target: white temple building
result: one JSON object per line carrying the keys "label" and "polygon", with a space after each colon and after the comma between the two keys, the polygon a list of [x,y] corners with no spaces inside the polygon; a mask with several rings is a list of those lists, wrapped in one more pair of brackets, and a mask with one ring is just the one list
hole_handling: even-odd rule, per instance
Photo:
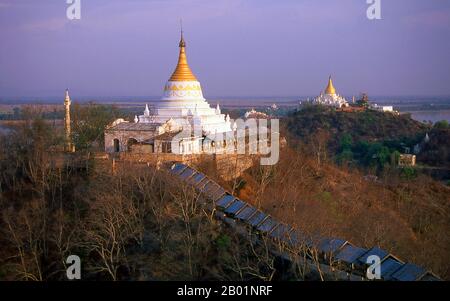
{"label": "white temple building", "polygon": [[213,109],[203,96],[201,85],[189,67],[186,55],[186,45],[182,31],[179,45],[179,56],[177,65],[173,73],[164,87],[164,95],[153,111],[146,105],[143,115],[135,116],[134,122],[127,122],[122,119],[118,119],[105,130],[105,151],[109,153],[127,151],[134,147],[146,148],[146,152],[172,152],[171,145],[172,138],[183,130],[189,129],[196,132],[180,140],[180,149],[183,154],[201,152],[202,142],[206,136],[221,133],[233,132],[233,127],[229,115],[222,114],[219,104]]}
{"label": "white temple building", "polygon": [[269,117],[266,113],[257,111],[253,108],[249,111],[248,111],[244,114],[244,118],[247,119],[268,119]]}
{"label": "white temple building", "polygon": [[306,103],[329,106],[337,108],[348,107],[349,105],[348,101],[342,96],[336,93],[336,89],[334,88],[331,76],[330,75],[328,82],[328,84],[325,90],[320,95],[316,97],[311,100],[307,100]]}

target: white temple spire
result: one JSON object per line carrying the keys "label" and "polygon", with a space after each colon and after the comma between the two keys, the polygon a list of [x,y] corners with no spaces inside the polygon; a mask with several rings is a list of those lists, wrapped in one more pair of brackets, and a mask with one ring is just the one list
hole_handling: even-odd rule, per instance
{"label": "white temple spire", "polygon": [[68,87],[65,91],[65,102],[68,102],[70,106],[70,100],[69,91]]}
{"label": "white temple spire", "polygon": [[138,123],[139,119],[138,119],[137,115],[135,115],[134,120],[135,123]]}
{"label": "white temple spire", "polygon": [[216,111],[216,114],[221,114],[221,110],[218,102],[216,108],[216,109],[215,113]]}
{"label": "white temple spire", "polygon": [[149,115],[150,117],[150,112],[148,106],[148,105],[147,103],[144,111],[144,116],[148,117]]}
{"label": "white temple spire", "polygon": [[64,124],[65,128],[65,151],[72,152],[76,151],[75,150],[73,143],[72,145],[71,134],[71,121],[70,110],[71,100],[69,95],[69,91],[67,88],[65,91],[65,98],[64,102],[65,112]]}

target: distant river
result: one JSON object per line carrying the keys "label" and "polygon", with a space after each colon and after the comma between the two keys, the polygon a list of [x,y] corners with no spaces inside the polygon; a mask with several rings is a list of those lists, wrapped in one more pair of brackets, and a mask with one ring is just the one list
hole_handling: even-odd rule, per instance
{"label": "distant river", "polygon": [[431,121],[434,123],[438,121],[445,120],[449,121],[450,123],[450,110],[443,110],[441,111],[413,111],[409,113],[411,113],[411,117],[416,120],[421,122],[426,121]]}

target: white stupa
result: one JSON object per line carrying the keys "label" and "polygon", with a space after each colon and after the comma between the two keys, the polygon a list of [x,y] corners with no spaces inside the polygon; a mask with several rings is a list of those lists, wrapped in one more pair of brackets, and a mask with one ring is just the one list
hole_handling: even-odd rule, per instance
{"label": "white stupa", "polygon": [[336,90],[333,85],[331,75],[329,78],[328,84],[324,92],[323,92],[318,96],[313,99],[314,100],[309,101],[310,103],[315,104],[335,107],[338,108],[344,107],[348,107],[349,105],[346,99],[342,96],[336,93]]}
{"label": "white stupa", "polygon": [[186,44],[183,37],[183,33],[181,30],[181,39],[179,43],[180,52],[179,53],[178,63],[172,75],[164,87],[164,95],[161,100],[156,106],[154,114],[151,114],[147,105],[143,114],[137,118],[137,123],[156,123],[163,124],[170,120],[182,127],[188,124],[192,127],[196,124],[201,126],[203,134],[207,135],[211,133],[220,133],[232,131],[232,127],[230,121],[230,117],[222,114],[219,105],[215,108],[211,108],[203,96],[200,83],[191,70],[187,62],[186,51]]}

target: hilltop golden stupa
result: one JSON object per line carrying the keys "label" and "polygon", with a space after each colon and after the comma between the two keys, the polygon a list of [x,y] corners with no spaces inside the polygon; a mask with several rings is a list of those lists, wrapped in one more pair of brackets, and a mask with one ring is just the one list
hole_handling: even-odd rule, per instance
{"label": "hilltop golden stupa", "polygon": [[346,99],[342,96],[338,94],[337,93],[335,87],[334,87],[331,75],[330,74],[327,86],[323,92],[318,96],[311,100],[310,103],[315,104],[335,107],[338,108],[344,107],[348,107],[349,105]]}

